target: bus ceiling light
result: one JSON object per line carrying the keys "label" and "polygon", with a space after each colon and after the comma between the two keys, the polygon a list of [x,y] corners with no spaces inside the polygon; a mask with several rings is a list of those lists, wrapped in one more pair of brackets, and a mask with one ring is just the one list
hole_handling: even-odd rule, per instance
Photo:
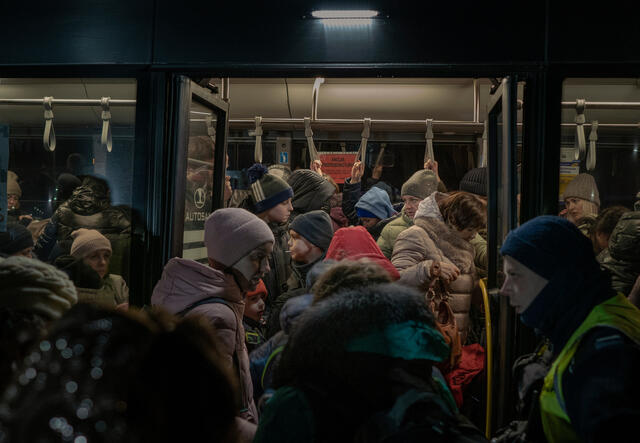
{"label": "bus ceiling light", "polygon": [[370,19],[378,16],[379,12],[374,10],[319,10],[311,12],[314,18],[325,19]]}
{"label": "bus ceiling light", "polygon": [[379,11],[369,10],[318,10],[311,13],[312,17],[319,19],[324,26],[331,27],[359,27],[368,26],[373,23],[373,18],[379,15]]}

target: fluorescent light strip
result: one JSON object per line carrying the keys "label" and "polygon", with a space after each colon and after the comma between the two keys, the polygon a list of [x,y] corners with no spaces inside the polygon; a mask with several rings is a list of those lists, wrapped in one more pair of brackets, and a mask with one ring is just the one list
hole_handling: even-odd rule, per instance
{"label": "fluorescent light strip", "polygon": [[380,12],[373,10],[318,10],[311,13],[314,18],[327,19],[369,19],[377,16]]}
{"label": "fluorescent light strip", "polygon": [[320,21],[324,26],[329,27],[333,27],[337,28],[342,27],[360,27],[369,26],[373,24],[373,20],[365,18],[351,19],[347,19],[341,18],[339,19],[321,19]]}

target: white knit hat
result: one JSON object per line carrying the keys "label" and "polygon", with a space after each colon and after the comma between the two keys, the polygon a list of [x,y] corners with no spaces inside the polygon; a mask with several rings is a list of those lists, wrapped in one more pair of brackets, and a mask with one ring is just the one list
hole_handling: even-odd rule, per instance
{"label": "white knit hat", "polygon": [[8,171],[7,180],[7,195],[17,195],[20,199],[22,195],[21,188],[18,183],[18,175],[12,171]]}
{"label": "white knit hat", "polygon": [[75,287],[66,274],[53,266],[35,259],[19,256],[13,256],[6,259],[0,259],[0,307],[6,307],[32,311],[51,319],[56,319],[77,302],[77,295]]}
{"label": "white knit hat", "polygon": [[93,251],[105,249],[112,251],[110,241],[98,231],[89,229],[81,228],[71,233],[71,235],[74,239],[71,249],[71,255],[76,258],[83,258],[93,252]]}

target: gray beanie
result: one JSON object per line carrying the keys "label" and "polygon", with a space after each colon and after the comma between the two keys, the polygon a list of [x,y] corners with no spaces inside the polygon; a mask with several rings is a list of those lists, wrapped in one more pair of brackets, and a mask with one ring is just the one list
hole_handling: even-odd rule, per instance
{"label": "gray beanie", "polygon": [[321,210],[314,210],[296,217],[290,224],[290,230],[295,231],[311,243],[318,247],[323,251],[327,251],[331,242],[333,235],[333,228],[330,216],[325,212]]}
{"label": "gray beanie", "polygon": [[21,198],[22,194],[21,188],[18,183],[18,178],[17,174],[12,171],[7,171],[7,195],[15,195]]}
{"label": "gray beanie", "polygon": [[424,199],[437,190],[438,182],[437,178],[434,172],[430,170],[419,170],[412,175],[403,185],[401,189],[401,197],[406,195]]}
{"label": "gray beanie", "polygon": [[563,200],[573,197],[582,199],[593,203],[600,207],[599,191],[592,175],[585,173],[580,173],[566,187],[563,194]]}
{"label": "gray beanie", "polygon": [[13,256],[6,259],[0,259],[0,303],[0,307],[7,307],[35,312],[47,318],[54,320],[60,318],[64,312],[77,302],[77,293],[74,285],[65,273],[48,264],[35,259],[19,256]]}
{"label": "gray beanie", "polygon": [[246,210],[239,208],[225,208],[214,211],[205,221],[205,244],[209,257],[226,266],[230,267],[252,251],[265,243],[275,243],[273,233],[266,223],[255,215]]}

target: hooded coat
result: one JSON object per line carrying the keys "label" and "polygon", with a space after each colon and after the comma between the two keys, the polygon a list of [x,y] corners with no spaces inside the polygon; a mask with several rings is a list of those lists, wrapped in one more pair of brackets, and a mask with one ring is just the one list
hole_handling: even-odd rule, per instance
{"label": "hooded coat", "polygon": [[476,285],[474,258],[475,254],[473,247],[469,242],[461,238],[439,217],[439,211],[437,204],[431,208],[438,213],[421,211],[417,213],[413,226],[401,233],[398,237],[393,250],[392,264],[400,271],[401,277],[400,281],[410,286],[423,290],[427,290],[431,280],[430,270],[434,261],[443,262],[453,264],[459,268],[460,274],[457,279],[450,283],[449,287],[451,298],[449,302],[456,318],[458,327],[464,341],[469,324],[469,312],[471,305],[472,293]]}
{"label": "hooded coat", "polygon": [[356,261],[362,259],[368,260],[378,265],[387,271],[392,279],[396,280],[400,278],[398,271],[386,257],[382,253],[379,247],[364,227],[360,226],[343,228],[336,231],[326,255],[326,259],[341,260],[351,260]]}
{"label": "hooded coat", "polygon": [[161,306],[172,314],[178,314],[197,302],[210,297],[218,297],[224,299],[229,304],[215,303],[203,304],[188,311],[185,316],[203,316],[213,325],[221,345],[221,354],[228,368],[239,376],[239,382],[243,405],[240,416],[255,424],[258,420],[257,410],[253,398],[253,391],[249,369],[249,362],[243,325],[244,301],[243,294],[233,275],[212,268],[191,260],[180,258],[173,258],[166,264],[161,278],[154,289],[151,301],[153,305]]}
{"label": "hooded coat", "polygon": [[115,207],[111,205],[108,186],[106,181],[87,175],[82,181],[82,185],[75,189],[71,197],[56,210],[50,222],[51,226],[47,226],[37,242],[34,251],[41,259],[48,259],[56,240],[62,251],[68,253],[72,242],[71,233],[79,228],[96,229],[111,241],[113,252],[110,270],[115,273],[127,277],[129,268],[124,260],[128,255],[129,243],[131,239],[131,218],[129,213],[121,207]]}
{"label": "hooded coat", "polygon": [[612,286],[615,291],[628,295],[636,280],[640,273],[640,211],[626,212],[620,219],[611,235],[609,242],[609,247],[602,252],[598,257],[601,267],[611,274]]}
{"label": "hooded coat", "polygon": [[309,212],[313,210],[323,210],[329,214],[330,206],[329,200],[336,191],[335,186],[315,172],[308,169],[300,169],[293,172],[289,178],[288,183],[294,191],[294,196],[292,200],[292,204],[293,210],[290,217],[290,222],[298,215]]}
{"label": "hooded coat", "polygon": [[[454,408],[448,389],[431,377],[431,364],[446,357],[448,350],[440,334],[434,327],[434,319],[420,295],[409,288],[394,284],[370,286],[364,290],[350,290],[322,301],[306,310],[298,320],[281,355],[274,382],[278,390],[267,405],[256,434],[255,442],[305,441],[327,442],[355,441],[354,436],[375,412],[389,410],[398,395],[409,389],[423,390],[441,395]],[[387,347],[379,345],[386,338],[390,340]],[[394,338],[399,339],[398,343],[392,343]]]}

